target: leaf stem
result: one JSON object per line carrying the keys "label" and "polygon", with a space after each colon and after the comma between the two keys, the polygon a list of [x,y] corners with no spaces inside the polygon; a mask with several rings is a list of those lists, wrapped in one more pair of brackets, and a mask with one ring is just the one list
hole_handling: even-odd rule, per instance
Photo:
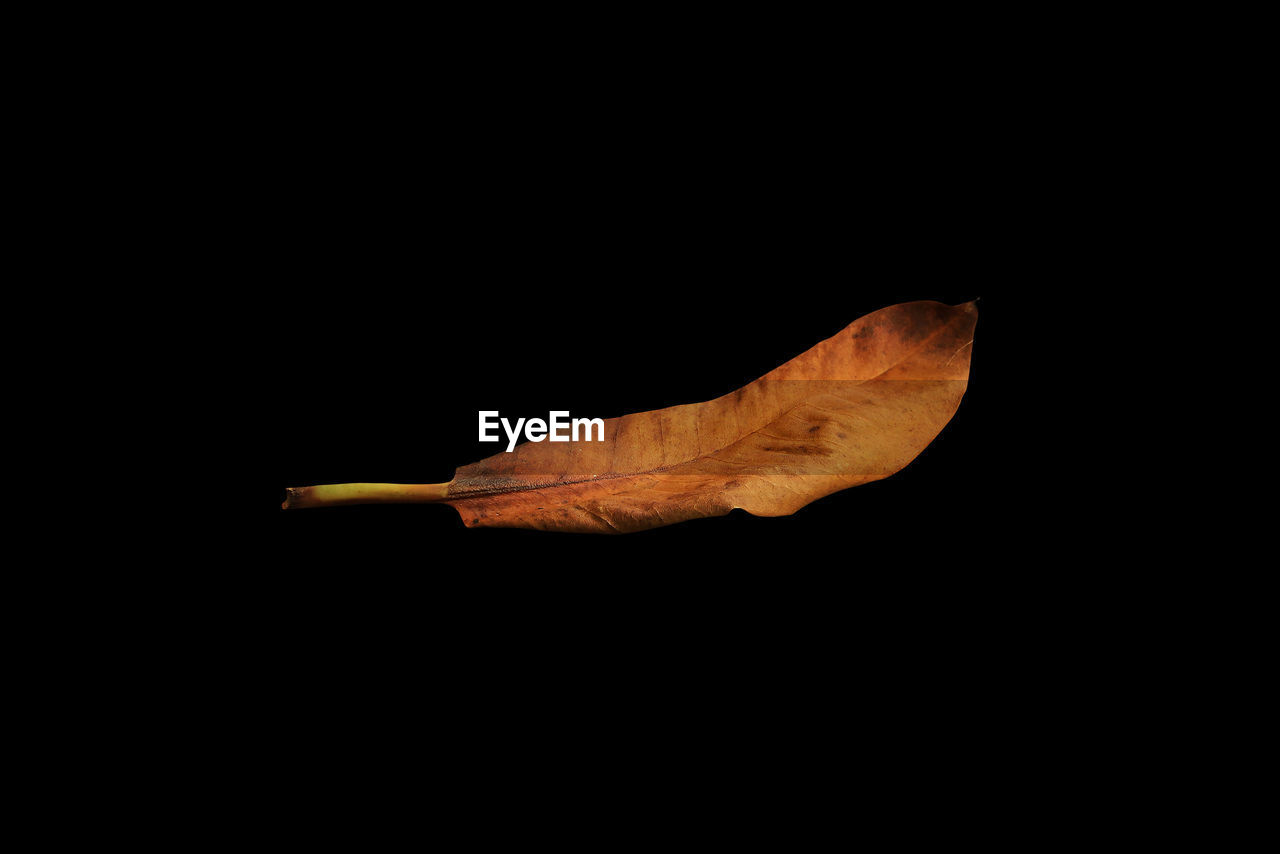
{"label": "leaf stem", "polygon": [[394,503],[425,503],[444,500],[449,483],[427,484],[346,483],[290,488],[286,489],[287,496],[282,505],[282,509],[292,509],[359,504]]}

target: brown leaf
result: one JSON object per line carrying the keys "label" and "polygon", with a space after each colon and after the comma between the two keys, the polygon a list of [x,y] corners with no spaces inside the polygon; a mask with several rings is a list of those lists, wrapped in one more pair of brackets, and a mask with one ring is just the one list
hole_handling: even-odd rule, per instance
{"label": "brown leaf", "polygon": [[515,527],[580,532],[625,533],[743,509],[758,516],[786,516],[824,495],[892,475],[917,456],[952,418],[966,389],[977,314],[974,302],[956,306],[921,300],[892,306],[862,317],[838,333],[738,391],[704,403],[677,406],[605,420],[604,442],[530,442],[459,469],[450,483],[429,485],[347,484],[290,489],[285,508],[351,503],[442,501],[455,507],[467,526]]}

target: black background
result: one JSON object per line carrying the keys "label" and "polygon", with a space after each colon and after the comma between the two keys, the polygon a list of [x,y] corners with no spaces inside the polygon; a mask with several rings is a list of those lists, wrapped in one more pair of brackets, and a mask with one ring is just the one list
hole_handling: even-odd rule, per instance
{"label": "black background", "polygon": [[[860,145],[815,129],[803,152],[788,146],[764,159],[763,145],[730,146],[717,128],[694,122],[686,145],[660,148],[628,136],[588,148],[533,144],[512,128],[506,147],[457,141],[438,152],[420,181],[407,181],[400,167],[418,158],[416,149],[389,141],[376,159],[366,152],[341,168],[295,158],[281,177],[255,261],[269,283],[261,295],[265,349],[256,395],[262,474],[254,504],[274,543],[286,554],[314,556],[318,565],[449,577],[463,567],[491,572],[598,569],[645,572],[824,573],[871,580],[897,564],[935,572],[960,543],[987,542],[1019,505],[1006,480],[1020,467],[1013,444],[1028,422],[1020,398],[1026,365],[1015,342],[1032,334],[1036,287],[1020,283],[1028,275],[1054,279],[1054,258],[1032,258],[1038,237],[1008,187],[990,180],[990,156],[961,165],[893,138]],[[277,512],[285,486],[351,481],[438,482],[502,447],[476,441],[477,410],[496,409],[508,417],[543,417],[553,408],[588,417],[606,417],[715,398],[751,381],[871,311],[906,300],[935,299],[951,304],[981,298],[970,385],[957,416],[911,466],[886,480],[828,497],[787,518],[760,519],[742,512],[618,538],[495,529],[467,530],[447,506],[377,506]],[[308,183],[323,167],[335,170],[318,187]],[[855,159],[862,169],[832,170],[831,164]]]}
{"label": "black background", "polygon": [[[791,714],[816,722],[860,715],[865,728],[910,732],[911,748],[976,762],[975,726],[998,726],[1050,700],[1035,676],[1060,652],[1057,640],[1029,641],[1052,613],[1060,579],[1043,560],[1059,541],[1036,536],[1042,510],[1033,491],[1049,447],[1027,454],[1029,344],[1042,344],[1044,304],[1065,292],[1064,256],[1047,241],[1043,207],[1071,165],[1044,153],[1043,140],[1063,133],[1032,107],[1050,85],[972,60],[964,66],[843,68],[834,54],[792,70],[783,84],[769,71],[701,75],[701,84],[636,72],[594,81],[580,68],[553,75],[458,73],[412,93],[391,84],[405,69],[390,57],[353,83],[339,72],[250,101],[210,171],[233,195],[220,235],[251,338],[227,346],[253,360],[252,380],[234,395],[246,403],[255,479],[236,497],[247,505],[251,545],[209,585],[231,601],[226,630],[249,665],[237,675],[288,742],[314,709],[332,726],[344,715],[395,724],[361,731],[395,750],[419,720],[431,722],[420,748],[481,730],[477,751],[539,752],[547,725],[572,734],[624,732],[635,751],[657,748],[663,732],[697,733],[731,757],[735,715]],[[347,481],[439,482],[498,448],[476,442],[476,410],[539,418],[552,408],[597,418],[710,399],[742,386],[871,311],[906,300],[981,301],[968,391],[952,422],[914,462],[888,479],[823,498],[787,518],[733,514],[619,537],[464,527],[449,506],[378,506],[281,512],[284,487]],[[849,746],[803,727],[787,730],[799,750]]]}
{"label": "black background", "polygon": [[[898,654],[919,640],[945,656],[949,634],[980,642],[987,622],[1028,577],[1017,545],[1038,509],[1021,494],[1016,437],[1030,426],[1021,401],[1021,339],[1031,304],[1005,283],[1017,273],[993,259],[1007,251],[1007,227],[979,207],[942,217],[917,195],[947,197],[942,177],[895,181],[862,205],[832,204],[854,190],[798,176],[787,190],[743,192],[738,168],[700,170],[679,162],[639,176],[614,176],[588,194],[576,182],[552,181],[522,190],[526,176],[504,171],[403,222],[406,211],[378,190],[328,199],[321,214],[293,209],[296,228],[272,234],[293,283],[274,294],[274,343],[258,412],[263,472],[255,497],[278,595],[358,626],[450,637],[461,631],[469,652],[491,641],[513,656],[529,642],[560,638],[576,651],[598,650],[601,638],[641,651],[687,633],[745,645],[763,642],[773,627],[847,645],[850,632],[890,632]],[[465,527],[449,506],[374,506],[281,512],[284,487],[346,481],[443,482],[461,466],[497,452],[475,439],[478,409],[531,418],[556,407],[580,416],[606,417],[713,398],[742,386],[871,311],[914,298],[957,303],[978,297],[980,313],[968,391],[953,421],[915,461],[889,479],[828,496],[785,518],[757,518],[743,512],[618,537]]]}

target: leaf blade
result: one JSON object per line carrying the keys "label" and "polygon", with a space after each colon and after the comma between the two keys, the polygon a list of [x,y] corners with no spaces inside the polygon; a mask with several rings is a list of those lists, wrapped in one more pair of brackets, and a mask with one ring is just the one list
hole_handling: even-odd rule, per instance
{"label": "leaf blade", "polygon": [[977,316],[974,302],[956,306],[921,300],[873,312],[741,389],[709,401],[606,419],[604,443],[527,443],[459,469],[444,498],[470,527],[516,527],[579,532],[622,533],[724,514],[738,507],[760,516],[787,515],[830,493],[889,476],[914,459],[952,418],[966,390]]}

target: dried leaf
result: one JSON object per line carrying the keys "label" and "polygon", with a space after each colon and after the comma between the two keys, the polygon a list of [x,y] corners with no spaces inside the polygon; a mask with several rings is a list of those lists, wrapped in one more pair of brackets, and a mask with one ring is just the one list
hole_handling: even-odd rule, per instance
{"label": "dried leaf", "polygon": [[786,516],[824,495],[889,476],[914,459],[952,418],[966,389],[977,314],[974,302],[957,306],[922,300],[896,305],[872,313],[740,390],[710,401],[633,414],[605,421],[605,442],[530,442],[459,469],[447,484],[341,484],[290,489],[285,508],[357,503],[442,502],[454,506],[467,526],[515,527],[578,532],[626,533],[742,509],[759,516]]}

